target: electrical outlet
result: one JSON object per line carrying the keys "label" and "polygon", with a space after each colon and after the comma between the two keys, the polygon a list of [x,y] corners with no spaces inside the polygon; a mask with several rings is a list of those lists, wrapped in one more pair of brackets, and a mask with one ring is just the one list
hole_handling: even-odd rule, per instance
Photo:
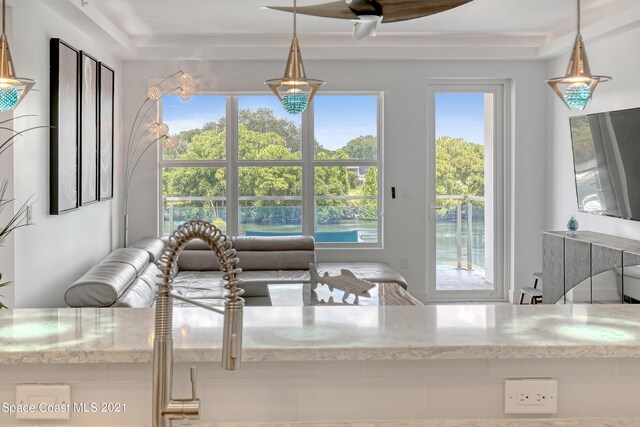
{"label": "electrical outlet", "polygon": [[66,420],[70,419],[70,385],[44,384],[18,384],[16,387],[16,398],[15,413],[16,419],[31,420]]}
{"label": "electrical outlet", "polygon": [[558,387],[557,380],[547,379],[516,379],[516,380],[505,380],[505,414],[553,414],[557,413],[558,397]]}

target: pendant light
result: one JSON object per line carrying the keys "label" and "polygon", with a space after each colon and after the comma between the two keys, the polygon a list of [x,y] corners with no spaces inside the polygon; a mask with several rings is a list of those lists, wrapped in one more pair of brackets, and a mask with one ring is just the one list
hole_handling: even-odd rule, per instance
{"label": "pendant light", "polygon": [[580,0],[577,0],[577,34],[566,76],[554,78],[546,81],[549,85],[570,109],[578,110],[582,110],[590,103],[595,89],[598,83],[611,80],[611,77],[606,76],[592,75],[589,64],[585,48],[580,31],[581,16],[580,9]]}
{"label": "pendant light", "polygon": [[293,19],[293,37],[284,76],[283,78],[266,80],[265,82],[271,89],[281,102],[286,111],[291,114],[299,114],[305,111],[319,87],[326,82],[319,80],[306,78],[304,67],[296,33],[296,0],[294,0]]}
{"label": "pendant light", "polygon": [[0,111],[9,111],[14,109],[22,100],[33,86],[36,81],[29,79],[16,77],[5,29],[6,29],[6,7],[5,0],[2,0],[2,34],[0,37]]}

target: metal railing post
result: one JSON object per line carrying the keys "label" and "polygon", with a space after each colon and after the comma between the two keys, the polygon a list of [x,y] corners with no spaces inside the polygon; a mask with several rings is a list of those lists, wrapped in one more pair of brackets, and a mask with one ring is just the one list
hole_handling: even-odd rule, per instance
{"label": "metal railing post", "polygon": [[472,263],[472,203],[468,199],[467,204],[467,270],[473,270]]}
{"label": "metal railing post", "polygon": [[462,264],[461,259],[462,258],[461,247],[461,204],[458,200],[456,208],[456,235],[457,257],[457,268],[460,269]]}

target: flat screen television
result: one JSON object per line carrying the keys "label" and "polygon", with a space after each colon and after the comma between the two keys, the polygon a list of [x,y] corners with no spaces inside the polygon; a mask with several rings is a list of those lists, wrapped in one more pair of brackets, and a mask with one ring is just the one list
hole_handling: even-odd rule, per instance
{"label": "flat screen television", "polygon": [[640,221],[640,108],[630,109],[584,115],[570,118],[575,177],[579,211]]}

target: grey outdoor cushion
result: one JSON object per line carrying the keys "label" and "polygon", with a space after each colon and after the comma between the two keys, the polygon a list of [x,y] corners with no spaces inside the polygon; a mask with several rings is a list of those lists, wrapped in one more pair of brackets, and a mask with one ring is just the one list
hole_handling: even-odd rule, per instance
{"label": "grey outdoor cushion", "polygon": [[[194,250],[211,251],[211,250],[207,243],[206,243],[200,239],[195,238],[191,240],[185,245],[184,249],[187,250]],[[163,240],[167,241],[167,238],[163,238]]]}
{"label": "grey outdoor cushion", "polygon": [[[308,268],[308,263],[315,263],[316,260],[314,251],[304,251],[298,250],[284,251],[280,250],[266,251],[239,251],[236,256],[240,260],[236,265],[244,271],[261,270],[298,270]],[[220,266],[215,255],[212,251],[194,250],[185,250],[179,256],[177,264],[180,271],[220,271]]]}
{"label": "grey outdoor cushion", "polygon": [[219,298],[223,297],[225,293],[224,286],[224,282],[221,272],[203,271],[181,271],[175,278],[173,284],[174,292],[186,297],[194,299],[202,299]]}
{"label": "grey outdoor cushion", "polygon": [[293,270],[308,269],[309,263],[315,263],[316,260],[314,251],[298,250],[274,250],[272,251],[264,250],[262,251],[242,251],[238,252],[237,256],[239,260],[238,267],[244,271],[263,270],[269,271],[276,270]]}
{"label": "grey outdoor cushion", "polygon": [[163,281],[162,274],[160,270],[155,263],[149,263],[147,268],[137,277],[142,280],[149,285],[151,289],[155,292],[157,288],[157,285]]}
{"label": "grey outdoor cushion", "polygon": [[155,288],[151,287],[148,283],[137,277],[134,281],[120,298],[118,298],[112,306],[115,307],[127,307],[131,308],[152,307],[155,297]]}
{"label": "grey outdoor cushion", "polygon": [[301,270],[273,270],[251,271],[244,271],[238,275],[238,278],[242,280],[245,284],[262,283],[302,283],[309,282],[310,278],[308,269]]}
{"label": "grey outdoor cushion", "polygon": [[146,268],[150,260],[150,255],[146,250],[135,248],[120,248],[115,250],[104,259],[103,262],[117,262],[129,264],[135,269],[137,275],[143,272]]}
{"label": "grey outdoor cushion", "polygon": [[150,262],[156,262],[164,250],[164,243],[161,239],[155,238],[143,238],[129,247],[134,248],[142,249],[148,252],[150,257]]}
{"label": "grey outdoor cushion", "polygon": [[314,251],[315,247],[313,237],[309,236],[237,236],[232,239],[234,248],[238,251]]}
{"label": "grey outdoor cushion", "polygon": [[[232,239],[239,259],[237,266],[244,271],[263,270],[294,270],[307,269],[309,263],[315,263],[316,259],[315,255],[313,238],[309,236],[240,236]],[[194,239],[187,244],[178,259],[177,265],[180,271],[219,271],[220,267],[216,256],[204,242],[198,239]]]}
{"label": "grey outdoor cushion", "polygon": [[211,250],[187,249],[188,245],[180,254],[177,261],[177,265],[180,271],[220,271],[220,267],[216,255]]}
{"label": "grey outdoor cushion", "polygon": [[91,269],[84,275],[70,286],[65,293],[65,301],[71,307],[107,307],[112,305],[122,296],[132,283],[136,277],[136,270],[132,265],[120,262],[102,262]]}
{"label": "grey outdoor cushion", "polygon": [[[175,278],[173,283],[174,291],[182,295],[192,298],[208,298],[212,296],[221,297],[225,295],[224,282],[222,272],[206,271],[181,271]],[[274,276],[270,276],[268,281],[266,275],[261,275],[262,272],[243,272],[237,277],[243,281],[241,287],[245,290],[243,297],[265,296],[269,296],[267,284],[273,281],[276,283],[283,283],[276,280],[271,280]],[[295,280],[290,283],[299,283],[301,280]],[[305,276],[302,271],[299,276]],[[258,273],[253,276],[252,273]]]}

